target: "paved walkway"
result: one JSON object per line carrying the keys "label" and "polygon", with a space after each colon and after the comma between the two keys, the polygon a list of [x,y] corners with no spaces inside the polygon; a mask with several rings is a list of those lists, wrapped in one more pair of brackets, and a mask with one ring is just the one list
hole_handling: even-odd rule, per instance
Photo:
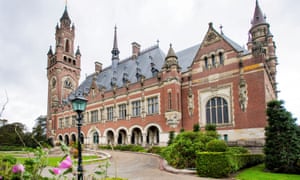
{"label": "paved walkway", "polygon": [[[200,178],[195,175],[191,175],[177,174],[167,172],[162,169],[162,162],[160,158],[155,156],[144,154],[128,152],[112,151],[104,151],[112,155],[112,157],[110,160],[110,165],[108,169],[108,176],[113,177],[117,176],[118,177],[128,178],[130,180],[215,180],[212,178]],[[86,174],[93,174],[97,169],[98,164],[93,164],[91,165],[85,165],[84,168]],[[45,170],[45,174],[44,175],[48,174]]]}

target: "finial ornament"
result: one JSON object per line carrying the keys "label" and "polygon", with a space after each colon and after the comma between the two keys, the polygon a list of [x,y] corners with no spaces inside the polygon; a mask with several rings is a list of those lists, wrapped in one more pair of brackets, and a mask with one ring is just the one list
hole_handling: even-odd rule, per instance
{"label": "finial ornament", "polygon": [[221,23],[220,26],[219,25],[221,35],[225,34],[223,32],[223,27]]}

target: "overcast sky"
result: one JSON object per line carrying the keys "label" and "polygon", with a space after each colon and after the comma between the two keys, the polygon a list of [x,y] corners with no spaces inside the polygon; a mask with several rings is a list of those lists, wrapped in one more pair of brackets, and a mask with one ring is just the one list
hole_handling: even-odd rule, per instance
{"label": "overcast sky", "polygon": [[[121,60],[131,55],[131,43],[135,41],[142,45],[142,49],[152,46],[159,40],[159,46],[166,53],[171,42],[176,52],[197,44],[201,43],[208,28],[208,23],[213,22],[215,28],[219,30],[219,26],[222,24],[224,34],[239,44],[246,46],[250,24],[254,12],[255,0],[115,0],[91,0],[85,1],[69,0],[67,5],[70,17],[76,28],[75,44],[80,46],[82,57],[82,63],[81,82],[87,74],[91,74],[94,70],[94,61],[100,61],[105,68],[111,64],[111,54],[114,25],[118,26],[118,41]],[[8,119],[9,123],[16,122],[24,123],[30,131],[38,115],[45,115],[47,107],[47,80],[46,73],[47,53],[50,45],[55,45],[54,37],[55,27],[63,13],[65,6],[65,0],[0,0],[0,108],[6,101],[5,91],[7,91],[9,102],[0,118]],[[300,1],[292,0],[259,0],[259,4],[266,16],[276,43],[278,60],[279,64],[277,77],[279,92],[279,99],[284,99],[287,110],[291,112],[295,118],[300,118],[300,95],[299,91],[300,85],[300,55],[299,51],[300,35]]]}

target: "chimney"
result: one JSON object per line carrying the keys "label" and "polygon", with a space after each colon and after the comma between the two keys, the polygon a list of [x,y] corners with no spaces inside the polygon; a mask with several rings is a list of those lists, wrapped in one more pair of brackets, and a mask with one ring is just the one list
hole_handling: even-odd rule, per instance
{"label": "chimney", "polygon": [[95,63],[95,71],[98,75],[101,71],[102,73],[102,63],[101,63],[97,61]]}
{"label": "chimney", "polygon": [[137,42],[133,42],[132,45],[132,58],[135,59],[139,56],[140,52],[140,47],[141,47]]}

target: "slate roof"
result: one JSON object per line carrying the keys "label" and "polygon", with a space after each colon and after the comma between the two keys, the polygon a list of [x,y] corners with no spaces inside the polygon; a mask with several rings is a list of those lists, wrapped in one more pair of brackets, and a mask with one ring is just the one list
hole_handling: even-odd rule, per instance
{"label": "slate roof", "polygon": [[[139,81],[138,79],[139,75],[143,75],[147,79],[151,78],[156,75],[152,73],[154,69],[156,72],[161,71],[164,64],[166,55],[164,53],[157,44],[145,50],[141,51],[139,55],[136,59],[132,59],[132,57],[130,57],[120,61],[117,66],[117,71],[113,71],[111,66],[109,66],[104,69],[98,74],[94,73],[88,76],[80,85],[77,89],[75,93],[81,93],[88,94],[90,90],[94,77],[96,81],[95,82],[99,89],[103,88],[107,91],[112,89],[113,82],[118,87],[123,87],[128,79],[129,83],[134,83]],[[181,72],[186,72],[191,65],[201,44],[198,44],[181,51],[176,52],[176,56],[178,57],[178,63],[181,68]],[[248,54],[248,51],[227,37],[223,33],[221,36],[236,50],[244,54]],[[113,76],[113,72],[118,73]],[[114,76],[116,79],[112,80]]]}

